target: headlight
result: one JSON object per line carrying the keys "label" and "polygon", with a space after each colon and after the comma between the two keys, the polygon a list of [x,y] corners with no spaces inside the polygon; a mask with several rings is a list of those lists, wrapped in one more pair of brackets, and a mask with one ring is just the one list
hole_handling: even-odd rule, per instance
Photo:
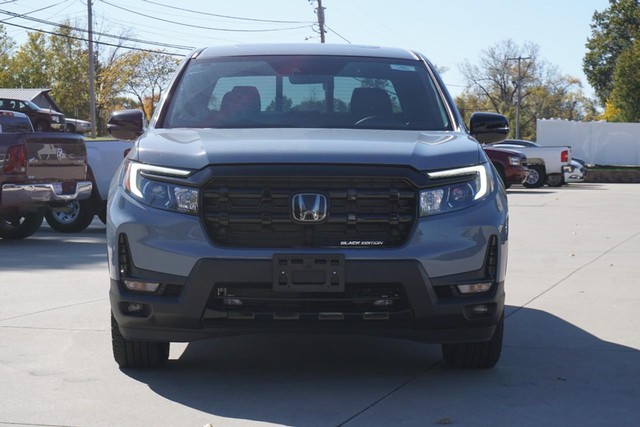
{"label": "headlight", "polygon": [[515,166],[520,166],[521,164],[521,158],[517,156],[509,156],[509,161],[510,165]]}
{"label": "headlight", "polygon": [[53,116],[51,117],[53,122],[59,123],[60,122],[60,118],[57,116]]}
{"label": "headlight", "polygon": [[143,164],[131,161],[128,161],[125,170],[123,185],[127,193],[137,200],[147,205],[157,208],[191,214],[197,214],[199,211],[199,190],[192,188],[152,179],[143,176],[145,172],[152,174],[163,175],[171,177],[186,177],[189,173],[189,171],[167,168]]}
{"label": "headlight", "polygon": [[472,205],[477,201],[482,199],[493,191],[493,182],[488,164],[443,171],[428,173],[428,176],[432,179],[446,179],[455,183],[447,184],[438,187],[420,191],[420,198],[419,209],[421,217],[449,212],[466,208]]}

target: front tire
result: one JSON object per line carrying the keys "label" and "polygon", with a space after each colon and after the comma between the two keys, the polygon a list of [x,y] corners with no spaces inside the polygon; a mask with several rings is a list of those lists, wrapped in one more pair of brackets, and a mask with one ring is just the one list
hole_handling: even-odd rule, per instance
{"label": "front tire", "polygon": [[114,358],[120,368],[153,368],[162,366],[168,361],[170,344],[169,342],[152,342],[132,340],[125,339],[120,332],[118,325],[112,313],[111,315],[112,346]]}
{"label": "front tire", "polygon": [[450,344],[442,344],[442,350],[444,359],[450,367],[465,369],[485,369],[494,367],[500,358],[503,340],[504,322],[504,313],[500,319],[496,327],[493,337],[489,341],[483,342],[474,342]]}
{"label": "front tire", "polygon": [[564,174],[552,174],[547,176],[547,185],[551,187],[560,187],[565,184],[564,178]]}
{"label": "front tire", "polygon": [[45,216],[45,218],[50,227],[59,232],[72,233],[83,231],[90,225],[93,219],[94,215],[90,199],[69,202],[64,211],[56,211],[48,210]]}
{"label": "front tire", "polygon": [[33,212],[35,213],[18,214],[18,215],[5,218],[0,218],[0,237],[4,239],[10,239],[17,240],[26,238],[36,233],[39,229],[42,223],[44,215],[43,212]]}
{"label": "front tire", "polygon": [[533,165],[529,166],[528,165],[529,173],[523,185],[528,188],[539,188],[543,186],[546,180],[546,173],[544,165]]}

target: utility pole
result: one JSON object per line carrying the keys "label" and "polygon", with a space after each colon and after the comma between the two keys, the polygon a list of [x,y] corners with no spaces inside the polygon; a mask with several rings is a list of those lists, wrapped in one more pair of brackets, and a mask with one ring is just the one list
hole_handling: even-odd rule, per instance
{"label": "utility pole", "polygon": [[325,43],[325,20],[324,9],[325,9],[322,5],[322,0],[317,0],[318,4],[318,8],[317,6],[316,11],[318,17],[318,21],[320,37],[321,43]]}
{"label": "utility pole", "polygon": [[521,71],[521,61],[526,60],[533,59],[530,57],[525,57],[517,56],[519,57],[507,58],[507,60],[518,60],[518,69],[517,92],[516,117],[516,139],[520,139],[520,118],[521,96],[521,78],[522,80]]}
{"label": "utility pole", "polygon": [[93,37],[92,22],[92,0],[87,0],[88,18],[88,46],[89,88],[90,93],[91,137],[96,138],[96,105],[94,67]]}

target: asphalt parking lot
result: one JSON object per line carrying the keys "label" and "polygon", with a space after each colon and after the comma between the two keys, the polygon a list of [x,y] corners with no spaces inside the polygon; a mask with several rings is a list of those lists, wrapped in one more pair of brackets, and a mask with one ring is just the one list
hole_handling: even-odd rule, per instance
{"label": "asphalt parking lot", "polygon": [[288,425],[301,426],[639,426],[640,417],[640,184],[573,184],[566,187],[531,190],[516,186],[509,190],[511,225],[504,350],[497,368],[483,371],[450,370],[442,361],[439,346],[369,337],[295,336],[227,338],[172,346],[170,363],[162,370],[120,371],[111,355],[108,291],[104,226],[96,219],[86,232],[70,235],[55,233],[45,225],[32,239],[0,242],[0,426],[207,426]]}

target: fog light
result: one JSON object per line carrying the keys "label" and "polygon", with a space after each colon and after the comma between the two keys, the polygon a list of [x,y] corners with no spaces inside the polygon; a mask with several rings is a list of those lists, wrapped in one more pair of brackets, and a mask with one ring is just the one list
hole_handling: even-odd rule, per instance
{"label": "fog light", "polygon": [[144,308],[143,304],[137,303],[128,303],[127,306],[127,311],[130,313],[135,313],[142,312]]}
{"label": "fog light", "polygon": [[239,306],[243,305],[243,303],[240,299],[234,298],[225,298],[224,300],[224,304],[226,305],[235,306]]}
{"label": "fog light", "polygon": [[484,315],[488,313],[489,311],[489,306],[484,304],[479,304],[481,305],[476,305],[472,307],[471,308],[472,313],[475,315]]}
{"label": "fog light", "polygon": [[462,294],[469,294],[480,293],[488,291],[491,287],[493,283],[478,283],[474,284],[457,285],[458,291]]}
{"label": "fog light", "polygon": [[134,291],[152,293],[157,291],[160,285],[159,283],[147,282],[138,281],[132,280],[124,280],[124,284],[127,289]]}

